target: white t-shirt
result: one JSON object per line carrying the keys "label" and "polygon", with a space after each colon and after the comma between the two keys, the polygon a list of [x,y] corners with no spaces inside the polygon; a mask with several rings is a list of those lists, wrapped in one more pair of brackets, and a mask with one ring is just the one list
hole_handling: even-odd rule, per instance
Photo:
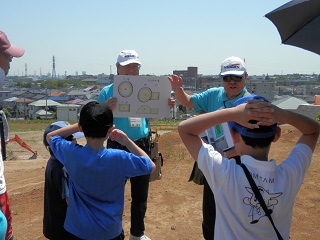
{"label": "white t-shirt", "polygon": [[[2,194],[6,192],[6,185],[4,175],[4,166],[1,148],[1,137],[0,140],[0,194]],[[6,117],[2,110],[0,110],[0,111],[2,118],[4,130],[4,137],[7,142],[8,139],[8,125]]]}
{"label": "white t-shirt", "polygon": [[[198,155],[198,165],[200,169],[204,174],[215,196],[216,210],[215,239],[277,239],[276,234],[268,218],[265,214],[262,208],[256,199],[245,174],[241,166],[237,165],[234,159],[229,160],[223,157],[210,145],[204,144],[201,148]],[[272,217],[276,227],[284,239],[289,239],[293,207],[295,198],[299,190],[311,161],[312,155],[311,149],[306,144],[297,144],[292,150],[288,157],[281,164],[277,165],[275,160],[265,161],[259,161],[247,155],[241,156],[241,162],[246,165],[261,193],[268,208],[273,210]]]}

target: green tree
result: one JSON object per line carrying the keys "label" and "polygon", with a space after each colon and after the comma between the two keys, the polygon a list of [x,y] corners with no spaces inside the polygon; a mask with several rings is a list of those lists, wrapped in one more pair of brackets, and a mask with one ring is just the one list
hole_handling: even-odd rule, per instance
{"label": "green tree", "polygon": [[9,114],[9,112],[7,108],[3,108],[2,110],[5,114],[7,117]]}
{"label": "green tree", "polygon": [[319,122],[320,122],[320,113],[319,111],[315,117],[315,120]]}

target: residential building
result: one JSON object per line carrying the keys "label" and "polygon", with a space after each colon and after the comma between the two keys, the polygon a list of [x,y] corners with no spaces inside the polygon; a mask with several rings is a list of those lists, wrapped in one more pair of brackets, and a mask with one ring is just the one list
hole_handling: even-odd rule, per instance
{"label": "residential building", "polygon": [[47,112],[56,112],[56,107],[62,104],[59,103],[51,100],[46,99],[44,100],[40,100],[33,102],[27,105],[30,107],[29,110],[29,116],[28,114],[29,119],[37,119],[39,114],[37,116],[37,112],[40,110],[43,110]]}

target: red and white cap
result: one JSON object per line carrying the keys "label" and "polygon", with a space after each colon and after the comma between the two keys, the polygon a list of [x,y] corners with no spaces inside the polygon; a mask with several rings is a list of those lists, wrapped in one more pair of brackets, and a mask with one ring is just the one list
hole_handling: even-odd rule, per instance
{"label": "red and white cap", "polygon": [[24,55],[25,50],[22,48],[11,44],[7,36],[4,32],[0,30],[0,52],[1,52],[9,56],[16,57],[20,57]]}

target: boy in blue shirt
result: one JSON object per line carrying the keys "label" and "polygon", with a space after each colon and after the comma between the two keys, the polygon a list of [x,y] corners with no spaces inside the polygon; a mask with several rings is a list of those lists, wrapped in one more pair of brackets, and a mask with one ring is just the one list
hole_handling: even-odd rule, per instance
{"label": "boy in blue shirt", "polygon": [[[124,197],[125,181],[129,178],[141,175],[149,174],[155,169],[155,165],[146,153],[131,140],[127,136],[124,132],[114,128],[112,111],[106,103],[93,101],[86,104],[81,110],[80,115],[79,123],[62,128],[52,132],[47,135],[47,140],[54,154],[65,167],[69,175],[69,197],[67,213],[64,228],[72,235],[69,239],[113,239],[122,240],[124,237],[122,226],[122,218],[124,206]],[[66,140],[64,138],[79,131],[84,133],[87,142],[85,146],[79,145]],[[130,153],[122,150],[105,148],[103,144],[108,138],[112,140],[116,141],[130,149]]]}

